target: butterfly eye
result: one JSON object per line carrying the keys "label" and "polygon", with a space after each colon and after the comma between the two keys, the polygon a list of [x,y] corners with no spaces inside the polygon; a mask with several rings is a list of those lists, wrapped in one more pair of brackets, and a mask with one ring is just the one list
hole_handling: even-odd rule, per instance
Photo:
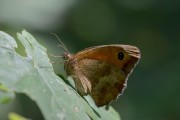
{"label": "butterfly eye", "polygon": [[118,54],[118,58],[119,60],[123,60],[124,56],[124,53],[120,52]]}

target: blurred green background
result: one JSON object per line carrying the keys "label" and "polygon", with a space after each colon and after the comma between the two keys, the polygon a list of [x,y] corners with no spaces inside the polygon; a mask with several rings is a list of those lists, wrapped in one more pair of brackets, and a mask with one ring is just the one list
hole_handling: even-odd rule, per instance
{"label": "blurred green background", "polygon": [[[67,47],[71,53],[75,53],[87,47],[105,44],[127,44],[134,45],[140,48],[142,55],[142,57],[139,63],[129,79],[127,88],[124,92],[123,96],[120,96],[118,100],[112,103],[115,109],[120,113],[122,120],[180,120],[180,56],[179,52],[180,42],[180,1],[176,0],[124,0],[42,0],[0,0],[0,30],[8,33],[16,38],[16,33],[25,29],[33,35],[42,44],[47,48],[49,53],[56,55],[62,55],[63,49],[56,46],[59,44],[58,39],[48,33],[56,33]],[[4,117],[10,112],[15,112],[30,118],[37,119],[43,119],[37,107],[28,97],[18,93],[16,99],[7,104],[0,105],[0,119],[5,119]],[[55,73],[64,73],[63,68],[63,64],[54,64]],[[50,59],[55,62],[62,61],[62,59],[52,58]],[[23,51],[22,46],[17,51]]]}

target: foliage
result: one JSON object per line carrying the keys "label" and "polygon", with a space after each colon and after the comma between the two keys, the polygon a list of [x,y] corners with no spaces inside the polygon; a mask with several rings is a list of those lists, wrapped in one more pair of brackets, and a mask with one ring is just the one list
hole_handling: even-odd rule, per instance
{"label": "foliage", "polygon": [[99,119],[106,120],[116,120],[120,119],[116,111],[111,107],[107,110],[103,107],[98,109],[94,104],[92,100],[88,96],[84,98],[78,95],[75,89],[72,87],[54,73],[52,65],[49,61],[49,59],[46,53],[46,49],[35,40],[33,36],[31,36],[28,32],[24,31],[21,33],[23,34],[17,33],[18,38],[24,47],[25,48],[26,56],[23,56],[17,53],[15,50],[17,47],[16,41],[10,36],[4,32],[0,32],[0,81],[1,85],[0,90],[0,100],[6,101],[7,99],[11,99],[14,97],[14,93],[24,93],[34,101],[35,101],[42,112],[43,115],[46,120],[58,120],[62,119],[62,120],[66,119],[71,120],[86,120],[90,119],[101,120]]}

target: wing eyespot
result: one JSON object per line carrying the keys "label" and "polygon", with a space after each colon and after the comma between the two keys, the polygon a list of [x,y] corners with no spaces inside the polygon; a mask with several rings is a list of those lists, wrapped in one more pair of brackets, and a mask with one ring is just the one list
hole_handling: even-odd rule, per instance
{"label": "wing eyespot", "polygon": [[123,60],[124,58],[124,53],[123,52],[119,52],[118,54],[118,58],[119,60]]}

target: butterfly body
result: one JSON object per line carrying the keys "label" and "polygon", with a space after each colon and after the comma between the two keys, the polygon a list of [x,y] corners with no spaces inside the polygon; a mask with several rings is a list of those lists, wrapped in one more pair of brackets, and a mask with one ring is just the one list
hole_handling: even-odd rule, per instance
{"label": "butterfly body", "polygon": [[109,104],[111,101],[117,99],[117,98],[123,91],[126,86],[127,79],[129,75],[130,74],[140,58],[140,52],[138,48],[133,46],[127,45],[120,45],[117,44],[113,45],[107,45],[97,46],[85,49],[81,51],[74,55],[73,55],[66,53],[64,55],[64,59],[66,60],[65,65],[65,70],[67,74],[68,75],[72,76],[75,81],[76,87],[78,91],[81,95],[84,95],[89,94],[93,99],[95,103],[98,107]]}

